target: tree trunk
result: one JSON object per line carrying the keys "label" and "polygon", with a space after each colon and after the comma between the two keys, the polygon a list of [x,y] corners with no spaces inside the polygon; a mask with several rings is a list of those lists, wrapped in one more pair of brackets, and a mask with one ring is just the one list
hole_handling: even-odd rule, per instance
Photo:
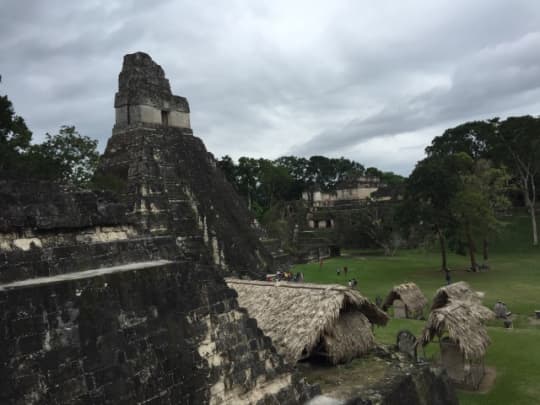
{"label": "tree trunk", "polygon": [[487,264],[488,258],[488,242],[487,237],[484,237],[483,242],[483,259]]}
{"label": "tree trunk", "polygon": [[447,267],[447,262],[446,245],[445,238],[440,228],[437,225],[437,232],[439,239],[441,251],[441,259],[442,261],[441,266],[441,270],[445,272],[448,268]]}
{"label": "tree trunk", "polygon": [[533,205],[530,209],[531,220],[532,224],[533,238],[533,245],[536,246],[538,245],[538,240],[537,227],[535,213],[535,209]]}
{"label": "tree trunk", "polygon": [[536,190],[534,177],[531,176],[530,180],[531,188],[531,195],[527,197],[528,202],[532,225],[533,239],[533,246],[538,246],[538,241],[537,226],[535,212]]}
{"label": "tree trunk", "polygon": [[474,240],[473,240],[469,222],[467,220],[465,224],[466,230],[466,235],[468,244],[469,256],[470,254],[471,270],[473,271],[477,271],[478,269],[477,262],[476,264],[475,249]]}
{"label": "tree trunk", "polygon": [[526,207],[528,208],[531,220],[532,225],[533,241],[533,246],[538,246],[538,239],[536,219],[535,212],[535,206],[536,194],[534,177],[526,176],[522,175],[521,183],[523,188],[522,189],[524,197]]}

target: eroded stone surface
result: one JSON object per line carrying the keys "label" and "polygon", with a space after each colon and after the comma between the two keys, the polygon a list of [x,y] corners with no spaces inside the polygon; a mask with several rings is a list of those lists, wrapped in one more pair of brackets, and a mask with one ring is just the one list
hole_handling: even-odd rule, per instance
{"label": "eroded stone surface", "polygon": [[381,348],[378,352],[364,359],[356,359],[350,364],[338,368],[304,367],[302,371],[309,381],[321,384],[322,396],[314,398],[308,405],[326,404],[331,405],[347,405],[351,404],[366,405],[458,405],[457,395],[446,374],[442,369],[434,368],[425,363],[421,364],[411,362],[405,355]]}
{"label": "eroded stone surface", "polygon": [[93,277],[75,278],[54,283],[39,284],[0,291],[0,344],[3,349],[0,355],[0,403],[50,404],[107,403],[143,403],[154,400],[164,404],[197,403],[300,403],[310,395],[271,347],[270,342],[238,306],[234,292],[227,288],[212,267],[203,267],[188,263],[166,263],[150,269],[102,273]]}

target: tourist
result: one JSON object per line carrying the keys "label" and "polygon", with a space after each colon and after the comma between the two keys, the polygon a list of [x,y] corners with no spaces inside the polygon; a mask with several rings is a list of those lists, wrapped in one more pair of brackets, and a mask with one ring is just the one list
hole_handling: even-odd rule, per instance
{"label": "tourist", "polygon": [[342,269],[338,268],[336,270],[336,274],[338,277],[341,273],[341,270]]}
{"label": "tourist", "polygon": [[346,266],[344,266],[343,271],[344,271],[344,275],[347,275],[348,273],[348,267]]}

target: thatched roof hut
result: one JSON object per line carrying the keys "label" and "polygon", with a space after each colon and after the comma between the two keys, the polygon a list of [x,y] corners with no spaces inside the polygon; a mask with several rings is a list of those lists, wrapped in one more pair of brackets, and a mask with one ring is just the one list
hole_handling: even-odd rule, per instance
{"label": "thatched roof hut", "polygon": [[251,316],[256,319],[263,332],[272,339],[277,350],[291,363],[314,356],[322,356],[334,364],[345,362],[366,352],[374,346],[374,338],[371,324],[385,325],[388,320],[387,315],[357,291],[344,286],[301,283],[250,281],[246,280],[226,279],[229,286],[237,291],[240,306],[245,307]]}
{"label": "thatched roof hut", "polygon": [[458,344],[465,358],[472,359],[482,357],[490,341],[483,322],[494,317],[494,313],[482,304],[482,294],[472,290],[468,283],[462,281],[442,287],[437,290],[433,299],[432,310],[422,335],[422,344],[426,345],[436,336],[442,336],[446,331],[450,339]]}
{"label": "thatched roof hut", "polygon": [[435,294],[431,312],[420,339],[421,345],[425,346],[437,336],[441,350],[441,362],[446,369],[451,380],[459,385],[476,389],[479,385],[485,373],[483,359],[490,341],[484,322],[494,317],[494,313],[481,303],[482,294],[474,292],[466,282],[459,282],[440,288]]}
{"label": "thatched roof hut", "polygon": [[481,301],[483,297],[483,293],[476,292],[472,290],[469,284],[463,281],[461,281],[439,288],[436,292],[433,299],[432,309],[440,308],[446,305],[451,301],[469,301],[475,304],[482,305]]}
{"label": "thatched roof hut", "polygon": [[456,300],[441,308],[435,309],[430,313],[427,323],[422,333],[421,340],[423,346],[427,345],[435,336],[440,337],[447,334],[451,341],[455,342],[459,347],[466,360],[476,360],[483,357],[490,342],[490,340],[483,322],[494,314],[490,310],[480,305],[471,305],[471,301],[462,301]]}
{"label": "thatched roof hut", "polygon": [[415,283],[410,282],[394,286],[387,296],[383,304],[382,309],[385,311],[392,306],[395,300],[399,300],[403,302],[405,306],[406,316],[408,318],[414,318],[422,314],[425,306],[427,305],[428,301],[420,289]]}

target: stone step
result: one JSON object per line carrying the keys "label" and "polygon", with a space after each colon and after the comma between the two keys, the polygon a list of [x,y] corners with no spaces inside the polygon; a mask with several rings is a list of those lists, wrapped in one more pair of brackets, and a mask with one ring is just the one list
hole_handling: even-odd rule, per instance
{"label": "stone step", "polygon": [[140,237],[113,241],[97,242],[89,242],[67,241],[70,243],[39,247],[35,245],[26,250],[17,249],[10,251],[5,251],[0,254],[0,282],[10,282],[23,279],[58,275],[81,271],[95,267],[113,266],[136,261],[141,262],[150,260],[167,259],[174,255],[175,243],[174,237],[169,235],[150,237]]}
{"label": "stone step", "polygon": [[153,260],[155,261],[135,262],[129,263],[117,266],[113,266],[93,269],[76,272],[45,277],[40,277],[22,280],[4,284],[0,284],[0,291],[5,291],[34,286],[61,282],[75,280],[91,278],[109,274],[131,271],[152,269],[174,263],[173,261],[167,260]]}

